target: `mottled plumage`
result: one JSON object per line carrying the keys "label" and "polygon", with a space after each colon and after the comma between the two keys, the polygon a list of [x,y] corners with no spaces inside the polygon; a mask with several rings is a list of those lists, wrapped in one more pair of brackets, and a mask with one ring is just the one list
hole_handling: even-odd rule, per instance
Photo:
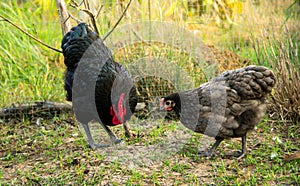
{"label": "mottled plumage", "polygon": [[88,123],[93,120],[100,122],[109,135],[112,141],[116,143],[121,142],[107,126],[112,126],[124,123],[125,135],[130,136],[129,128],[126,123],[130,118],[134,111],[137,103],[137,93],[130,76],[124,67],[113,60],[111,52],[98,36],[96,33],[89,29],[85,23],[81,23],[77,26],[72,28],[64,37],[62,41],[62,47],[65,60],[65,64],[67,68],[65,76],[65,89],[67,92],[67,100],[72,101],[75,114],[78,121],[82,123],[87,135],[89,144],[92,148],[107,146],[106,144],[95,144],[90,134]]}
{"label": "mottled plumage", "polygon": [[204,134],[215,138],[216,142],[210,150],[205,154],[209,157],[223,139],[242,137],[242,152],[239,157],[243,157],[246,152],[246,135],[248,131],[254,129],[254,128],[264,116],[266,108],[266,98],[271,93],[276,81],[273,72],[265,67],[259,66],[248,66],[248,67],[227,71],[214,78],[209,82],[204,84],[197,89],[171,94],[161,99],[161,108],[169,111],[174,110],[182,123],[188,128],[196,132]]}

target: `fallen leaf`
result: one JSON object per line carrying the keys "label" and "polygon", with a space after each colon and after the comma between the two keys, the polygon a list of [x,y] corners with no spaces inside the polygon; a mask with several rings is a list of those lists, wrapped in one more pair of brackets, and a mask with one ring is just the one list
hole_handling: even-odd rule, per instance
{"label": "fallen leaf", "polygon": [[298,151],[292,154],[285,155],[284,159],[286,160],[284,161],[292,161],[293,160],[300,159],[300,151]]}

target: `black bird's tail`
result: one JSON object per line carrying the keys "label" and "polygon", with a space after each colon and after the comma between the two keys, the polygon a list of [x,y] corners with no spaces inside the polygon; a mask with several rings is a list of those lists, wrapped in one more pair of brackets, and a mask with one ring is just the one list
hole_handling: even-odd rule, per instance
{"label": "black bird's tail", "polygon": [[61,47],[63,51],[64,58],[64,62],[67,68],[65,75],[65,87],[64,87],[67,92],[66,99],[68,101],[72,101],[72,88],[73,84],[74,74],[79,62],[81,59],[84,53],[93,42],[99,38],[97,34],[88,28],[87,24],[83,23],[81,23],[71,29],[63,38],[62,42]]}
{"label": "black bird's tail", "polygon": [[87,24],[83,23],[79,23],[79,24],[71,29],[63,38],[62,42],[61,47],[63,51],[64,58],[64,62],[68,69],[76,68],[77,64],[86,50],[94,41],[98,39],[98,35],[94,32],[88,28]]}

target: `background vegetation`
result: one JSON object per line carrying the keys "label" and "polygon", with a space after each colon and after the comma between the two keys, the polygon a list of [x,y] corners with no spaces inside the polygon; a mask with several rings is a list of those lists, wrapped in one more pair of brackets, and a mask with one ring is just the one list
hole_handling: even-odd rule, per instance
{"label": "background vegetation", "polygon": [[[240,147],[236,140],[225,142],[218,150],[218,156],[208,160],[195,157],[196,142],[202,137],[193,134],[186,148],[164,161],[159,161],[152,165],[148,164],[130,167],[125,162],[112,160],[100,151],[93,151],[88,148],[84,137],[80,132],[73,116],[68,114],[46,120],[36,119],[32,120],[24,119],[8,122],[0,119],[0,183],[4,185],[59,185],[98,184],[117,185],[121,184],[134,185],[226,185],[296,185],[300,184],[299,159],[288,159],[289,155],[299,151],[300,132],[299,121],[300,116],[299,39],[300,21],[300,1],[227,0],[209,1],[211,0],[190,1],[176,0],[154,1],[133,1],[120,25],[143,20],[156,20],[171,21],[191,31],[203,40],[220,59],[220,71],[250,64],[261,64],[272,68],[277,75],[278,83],[270,100],[271,106],[267,117],[248,138],[249,153],[246,158],[239,160],[225,158],[223,153]],[[4,107],[19,102],[24,103],[40,100],[47,100],[64,102],[63,75],[64,71],[63,56],[37,43],[4,21],[0,21],[0,106]],[[62,37],[61,27],[54,0],[31,1],[21,0],[0,2],[0,15],[7,17],[28,32],[59,50]],[[164,121],[141,121],[134,118],[130,124],[137,135],[135,139],[126,142],[125,146],[145,146],[174,135],[175,130],[182,130],[175,121],[166,125]],[[105,35],[122,13],[127,1],[102,1],[103,8],[97,20],[101,36]],[[168,53],[171,48],[156,45],[146,49],[158,53]],[[86,16],[72,7],[68,7],[74,16],[86,21]],[[123,63],[132,57],[122,59],[122,51],[113,51],[116,58]],[[140,129],[135,126],[145,123],[151,123],[152,127],[147,129]],[[197,79],[201,72],[192,67],[192,78]],[[129,55],[136,52],[137,46],[128,46]],[[186,63],[185,57],[176,57],[170,55],[170,60],[179,59]],[[227,60],[233,53],[239,56],[233,60]],[[140,58],[144,48],[134,56]],[[116,128],[118,135],[122,136],[120,129]],[[195,86],[204,81],[195,82]]]}

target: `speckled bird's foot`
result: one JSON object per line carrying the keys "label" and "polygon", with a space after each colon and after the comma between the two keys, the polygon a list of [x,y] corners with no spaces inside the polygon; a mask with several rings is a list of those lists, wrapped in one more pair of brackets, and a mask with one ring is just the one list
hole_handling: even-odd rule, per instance
{"label": "speckled bird's foot", "polygon": [[233,157],[237,158],[237,160],[241,159],[242,158],[247,154],[242,151],[238,150],[238,151],[233,152],[235,153],[227,154],[226,157],[228,158]]}
{"label": "speckled bird's foot", "polygon": [[214,154],[210,153],[207,151],[198,151],[198,155],[201,157],[207,157],[208,158],[214,156]]}

